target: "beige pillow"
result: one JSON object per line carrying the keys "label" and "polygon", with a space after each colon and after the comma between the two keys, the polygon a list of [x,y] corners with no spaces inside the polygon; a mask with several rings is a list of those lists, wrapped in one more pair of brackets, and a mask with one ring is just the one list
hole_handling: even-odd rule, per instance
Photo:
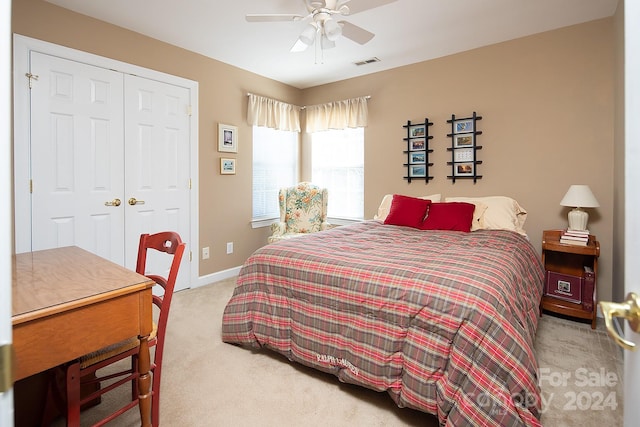
{"label": "beige pillow", "polygon": [[485,228],[484,219],[484,215],[488,207],[485,203],[478,201],[471,202],[475,205],[471,227],[470,231],[480,230]]}
{"label": "beige pillow", "polygon": [[[486,208],[480,219],[477,223],[477,229],[483,229],[496,230],[501,229],[514,231],[526,236],[527,234],[523,227],[527,217],[527,211],[520,206],[517,201],[509,197],[503,196],[489,196],[485,197],[449,197],[444,200],[448,202],[453,201],[459,201],[477,204],[477,209],[480,204],[485,204]],[[474,213],[474,221],[475,219],[475,211]]]}
{"label": "beige pillow", "polygon": [[[374,219],[377,220],[384,221],[389,213],[389,212],[393,197],[393,194],[386,194],[383,198],[380,204],[376,215],[374,215]],[[433,202],[441,202],[441,194],[434,194],[432,195],[419,197],[419,198],[431,200]]]}

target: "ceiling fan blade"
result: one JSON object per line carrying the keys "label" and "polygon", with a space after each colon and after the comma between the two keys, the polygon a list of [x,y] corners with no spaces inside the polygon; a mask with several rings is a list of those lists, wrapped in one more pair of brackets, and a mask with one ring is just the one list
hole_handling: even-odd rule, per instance
{"label": "ceiling fan blade", "polygon": [[376,35],[368,31],[363,28],[351,23],[344,21],[339,21],[339,23],[342,27],[342,35],[362,45],[366,43],[372,39]]}
{"label": "ceiling fan blade", "polygon": [[246,21],[251,22],[272,22],[293,21],[302,20],[304,16],[296,14],[247,14],[245,17]]}
{"label": "ceiling fan blade", "polygon": [[388,4],[389,4],[394,2],[398,0],[338,0],[336,7],[338,9],[343,5],[347,5],[349,9],[349,15],[361,12]]}

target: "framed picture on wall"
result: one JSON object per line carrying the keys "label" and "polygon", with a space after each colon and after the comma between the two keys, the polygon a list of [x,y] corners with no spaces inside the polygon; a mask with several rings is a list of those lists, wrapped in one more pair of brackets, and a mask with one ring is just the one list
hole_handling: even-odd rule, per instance
{"label": "framed picture on wall", "polygon": [[426,167],[423,163],[423,165],[410,165],[409,168],[409,176],[412,177],[426,177]]}
{"label": "framed picture on wall", "polygon": [[230,152],[237,153],[238,147],[238,131],[237,127],[220,123],[218,125],[218,152]]}
{"label": "framed picture on wall", "polygon": [[455,166],[454,175],[457,176],[473,176],[474,174],[474,164],[473,162],[469,162],[467,163],[456,163]]}
{"label": "framed picture on wall", "polygon": [[422,152],[411,152],[410,155],[410,164],[424,164],[426,160],[426,154],[423,150]]}
{"label": "framed picture on wall", "polygon": [[220,161],[220,173],[224,175],[225,174],[235,174],[236,172],[236,159],[230,158],[221,158]]}
{"label": "framed picture on wall", "polygon": [[474,134],[461,134],[459,135],[457,134],[453,136],[454,144],[454,148],[458,148],[471,147],[474,145]]}
{"label": "framed picture on wall", "polygon": [[425,150],[426,146],[426,139],[424,138],[419,138],[415,139],[410,139],[410,151],[423,150]]}
{"label": "framed picture on wall", "polygon": [[475,131],[474,126],[474,120],[472,119],[464,119],[460,120],[455,120],[453,129],[454,133],[468,133],[473,132]]}
{"label": "framed picture on wall", "polygon": [[424,124],[420,124],[422,125],[414,125],[409,127],[409,137],[412,138],[424,138],[426,134],[426,128]]}

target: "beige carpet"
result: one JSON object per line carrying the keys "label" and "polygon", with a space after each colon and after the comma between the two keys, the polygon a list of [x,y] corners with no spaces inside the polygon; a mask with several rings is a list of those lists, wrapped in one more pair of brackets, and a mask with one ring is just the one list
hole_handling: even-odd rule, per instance
{"label": "beige carpet", "polygon": [[[341,383],[335,377],[293,364],[269,351],[255,352],[220,342],[222,311],[232,293],[235,278],[175,294],[170,317],[165,350],[160,420],[162,426],[349,426],[357,425],[376,426],[437,426],[435,418],[413,410],[397,408],[388,395]],[[622,369],[622,354],[609,340],[601,325],[595,332],[586,325],[545,315],[541,320],[535,348],[543,371],[542,386],[546,402],[542,421],[544,426],[621,426],[622,396],[620,381]],[[108,398],[99,406],[83,413],[83,425],[88,425],[93,418],[119,397]],[[111,426],[135,426],[140,424],[136,410],[131,410]],[[600,379],[601,375],[616,375],[616,386]],[[612,395],[618,404],[615,410],[611,409]]]}

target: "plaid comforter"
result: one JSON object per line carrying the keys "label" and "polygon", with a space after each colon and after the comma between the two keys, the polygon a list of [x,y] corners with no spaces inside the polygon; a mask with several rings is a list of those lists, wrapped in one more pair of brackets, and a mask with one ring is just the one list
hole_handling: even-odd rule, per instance
{"label": "plaid comforter", "polygon": [[477,231],[470,233],[443,231],[425,231],[383,224],[377,221],[366,221],[268,245],[256,251],[242,267],[234,293],[223,314],[222,341],[256,348],[266,347],[284,355],[289,359],[335,375],[342,381],[389,393],[399,407],[409,407],[437,415],[442,426],[539,426],[540,398],[533,344],[538,318],[538,309],[543,287],[543,270],[538,254],[524,236],[508,231]]}

